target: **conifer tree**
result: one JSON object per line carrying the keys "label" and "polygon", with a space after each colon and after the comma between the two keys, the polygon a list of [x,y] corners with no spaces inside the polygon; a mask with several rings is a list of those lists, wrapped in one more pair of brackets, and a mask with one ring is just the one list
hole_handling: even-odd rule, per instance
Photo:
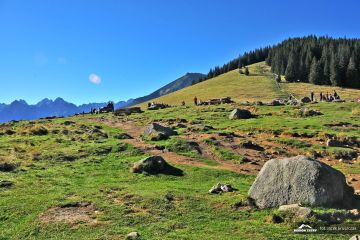
{"label": "conifer tree", "polygon": [[312,61],[311,68],[310,67],[309,81],[310,83],[320,85],[322,82],[322,72],[321,65],[319,61],[318,62],[315,56]]}
{"label": "conifer tree", "polygon": [[297,80],[297,75],[298,77],[297,70],[297,60],[295,52],[292,51],[290,54],[289,59],[289,61],[286,68],[285,75],[286,80],[290,82],[293,82]]}
{"label": "conifer tree", "polygon": [[358,71],[358,70],[356,67],[355,60],[354,62],[354,57],[351,57],[349,63],[346,74],[346,80],[347,78],[346,84],[347,86],[352,87],[360,87],[360,77]]}

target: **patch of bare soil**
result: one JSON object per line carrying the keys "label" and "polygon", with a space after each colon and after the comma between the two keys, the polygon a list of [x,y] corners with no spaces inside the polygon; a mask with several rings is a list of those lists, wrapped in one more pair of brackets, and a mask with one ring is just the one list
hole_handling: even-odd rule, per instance
{"label": "patch of bare soil", "polygon": [[50,208],[43,213],[39,216],[39,220],[43,223],[67,223],[72,225],[82,223],[89,224],[93,224],[97,222],[96,218],[96,214],[98,214],[98,212],[93,204],[89,203],[76,203],[74,204],[69,204]]}

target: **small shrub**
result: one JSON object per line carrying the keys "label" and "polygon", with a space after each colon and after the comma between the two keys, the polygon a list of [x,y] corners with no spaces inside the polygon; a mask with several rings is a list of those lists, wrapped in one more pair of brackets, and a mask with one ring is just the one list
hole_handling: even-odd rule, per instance
{"label": "small shrub", "polygon": [[43,126],[35,126],[30,129],[30,134],[33,135],[40,136],[47,135],[48,133],[48,129]]}

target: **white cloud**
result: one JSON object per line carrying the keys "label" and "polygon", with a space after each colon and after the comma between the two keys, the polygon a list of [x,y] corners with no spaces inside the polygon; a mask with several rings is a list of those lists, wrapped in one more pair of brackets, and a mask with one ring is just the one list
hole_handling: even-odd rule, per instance
{"label": "white cloud", "polygon": [[101,77],[94,73],[93,73],[89,75],[89,81],[95,84],[100,84],[101,82]]}

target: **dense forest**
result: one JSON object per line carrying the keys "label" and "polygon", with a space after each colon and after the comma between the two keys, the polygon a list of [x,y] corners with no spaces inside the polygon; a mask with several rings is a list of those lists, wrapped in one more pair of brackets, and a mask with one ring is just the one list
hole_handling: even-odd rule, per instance
{"label": "dense forest", "polygon": [[329,37],[323,37],[310,36],[301,38],[290,38],[275,46],[257,49],[248,53],[244,54],[222,66],[211,69],[207,75],[203,80],[208,79],[249,64],[264,61],[271,66],[272,71],[277,74],[285,75],[285,79],[290,82],[300,81],[301,82],[308,82],[320,85],[329,85],[345,87],[360,88],[360,39],[352,39],[342,38],[336,39]]}

